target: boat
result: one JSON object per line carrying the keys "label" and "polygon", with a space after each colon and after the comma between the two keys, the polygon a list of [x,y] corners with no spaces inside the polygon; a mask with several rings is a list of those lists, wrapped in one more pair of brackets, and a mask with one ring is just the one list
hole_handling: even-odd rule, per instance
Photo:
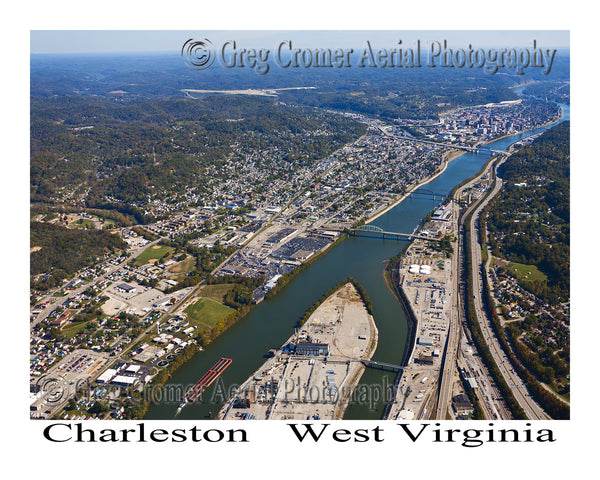
{"label": "boat", "polygon": [[188,403],[192,403],[198,399],[201,395],[220,375],[232,363],[232,359],[226,358],[222,358],[216,362],[215,365],[208,370],[186,393],[183,397],[178,409],[180,410],[185,407]]}

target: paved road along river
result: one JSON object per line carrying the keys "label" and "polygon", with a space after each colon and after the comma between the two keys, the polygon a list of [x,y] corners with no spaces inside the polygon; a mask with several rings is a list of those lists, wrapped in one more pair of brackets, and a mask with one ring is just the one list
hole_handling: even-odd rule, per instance
{"label": "paved road along river", "polygon": [[[379,343],[373,359],[399,365],[404,352],[407,329],[405,316],[399,303],[385,283],[383,271],[388,259],[399,253],[406,245],[405,241],[359,237],[351,237],[341,243],[299,275],[275,298],[262,302],[248,315],[177,371],[166,386],[191,385],[221,357],[230,357],[234,362],[205,393],[202,403],[188,405],[177,418],[186,419],[203,419],[216,414],[225,401],[224,390],[240,384],[263,363],[269,349],[278,348],[289,337],[301,316],[323,293],[346,277],[352,276],[364,286],[373,304],[375,321],[379,330]],[[386,384],[391,384],[394,374],[367,369],[360,382],[356,396],[359,401],[350,406],[344,418],[353,419],[377,419],[381,417],[383,402],[374,403]],[[388,231],[412,232],[422,218],[435,207],[432,198],[417,196],[405,200],[372,223]],[[421,188],[440,193],[448,194],[455,185],[479,171],[490,155],[465,153],[451,162],[442,174]],[[150,406],[146,419],[170,419],[175,417],[179,398]],[[546,128],[502,139],[488,145],[495,150],[504,150],[514,142]],[[569,106],[561,105],[564,121],[570,118]]]}

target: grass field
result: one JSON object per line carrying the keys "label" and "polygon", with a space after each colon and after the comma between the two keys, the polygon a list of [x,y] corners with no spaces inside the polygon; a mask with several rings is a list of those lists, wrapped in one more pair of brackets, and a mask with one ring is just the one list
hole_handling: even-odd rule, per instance
{"label": "grass field", "polygon": [[510,271],[510,273],[520,280],[524,280],[535,281],[537,280],[546,282],[548,277],[535,266],[531,265],[527,265],[514,262],[509,262],[506,268]]}
{"label": "grass field", "polygon": [[188,257],[182,261],[172,266],[168,269],[171,273],[175,274],[175,280],[180,281],[184,279],[191,270],[195,269],[196,261],[194,257]]}
{"label": "grass field", "polygon": [[235,311],[233,309],[220,303],[217,301],[210,298],[202,298],[194,304],[189,306],[185,309],[185,313],[187,313],[190,325],[197,325],[199,329],[208,329],[228,314]]}
{"label": "grass field", "polygon": [[227,293],[235,284],[231,283],[224,284],[220,284],[206,285],[199,290],[199,294],[203,297],[207,297],[222,303],[224,298]]}
{"label": "grass field", "polygon": [[65,336],[68,340],[72,338],[83,333],[92,333],[97,330],[95,327],[92,331],[86,330],[86,326],[93,320],[82,322],[74,322],[67,325],[61,330],[61,334]]}
{"label": "grass field", "polygon": [[193,269],[195,265],[195,257],[188,257],[182,261],[170,267],[168,271],[175,273],[187,273]]}
{"label": "grass field", "polygon": [[173,247],[163,246],[158,246],[156,245],[148,248],[144,251],[136,258],[135,265],[140,266],[148,263],[152,260],[160,260],[165,254],[173,251],[175,249]]}
{"label": "grass field", "polygon": [[72,228],[83,228],[94,229],[95,225],[93,221],[89,219],[85,218],[81,218],[83,219],[73,221],[68,225]]}

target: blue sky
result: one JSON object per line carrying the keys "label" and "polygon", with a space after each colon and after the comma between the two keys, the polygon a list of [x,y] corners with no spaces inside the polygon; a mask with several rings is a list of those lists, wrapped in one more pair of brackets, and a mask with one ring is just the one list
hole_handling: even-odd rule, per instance
{"label": "blue sky", "polygon": [[326,47],[341,46],[346,47],[363,46],[367,40],[382,46],[393,46],[401,39],[405,45],[409,45],[418,39],[423,42],[446,39],[450,43],[463,47],[471,44],[475,47],[494,47],[531,46],[533,40],[537,40],[538,47],[547,48],[569,48],[570,38],[568,30],[535,30],[477,31],[473,30],[461,31],[454,30],[448,31],[383,30],[345,31],[259,31],[237,30],[226,31],[208,30],[197,31],[191,30],[128,30],[31,30],[30,35],[30,53],[106,53],[129,52],[158,52],[179,51],[184,42],[189,38],[200,39],[207,38],[216,45],[228,40],[233,40],[249,47],[273,47],[283,40],[302,41],[302,47]]}

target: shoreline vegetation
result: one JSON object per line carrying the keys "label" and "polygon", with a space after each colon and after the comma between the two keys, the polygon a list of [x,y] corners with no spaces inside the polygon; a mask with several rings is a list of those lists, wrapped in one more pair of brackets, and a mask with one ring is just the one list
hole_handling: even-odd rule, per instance
{"label": "shoreline vegetation", "polygon": [[[371,360],[378,346],[378,341],[379,333],[374,318],[372,305],[367,293],[362,284],[350,276],[347,280],[352,284],[358,293],[367,311],[372,334],[371,335],[369,341],[364,358]],[[355,373],[353,377],[348,381],[349,388],[346,389],[347,394],[341,399],[336,408],[333,418],[337,420],[342,419],[350,404],[350,400],[364,373],[366,368],[363,364]]]}
{"label": "shoreline vegetation", "polygon": [[[282,276],[274,287],[263,298],[267,300],[274,297],[286,288],[291,281],[299,274],[309,268],[311,264],[321,258],[347,238],[349,234],[343,233],[335,241],[290,272]],[[245,318],[258,304],[243,307],[233,312],[219,322],[208,331],[200,345],[203,349],[224,333],[232,326]],[[466,153],[459,150],[453,150],[445,154],[444,158],[443,167],[431,176],[412,186],[409,191],[382,211],[376,213],[368,219],[367,223],[382,215],[396,206],[409,196],[412,191],[428,183],[445,171],[449,162]],[[153,388],[159,387],[168,381],[175,373],[177,369],[185,364],[195,356],[195,354],[187,355],[185,361],[173,363],[161,371],[160,383],[152,382]],[[361,285],[357,289],[367,308],[368,313],[372,316],[372,305],[363,286],[353,279],[351,279],[354,286]],[[397,295],[400,304],[408,318],[407,307]],[[145,415],[149,406],[149,402],[140,410],[143,411],[141,418]],[[301,324],[310,316],[307,311],[300,320]],[[321,303],[328,297],[324,294],[317,302]],[[362,375],[358,376],[351,381],[358,383]],[[338,413],[342,416],[347,406]],[[341,284],[347,283],[350,279],[344,279]],[[408,322],[409,336],[412,330]],[[408,342],[405,348],[405,358]]]}
{"label": "shoreline vegetation", "polygon": [[[304,262],[292,271],[282,276],[277,283],[264,297],[267,300],[275,296],[288,286],[291,281],[299,274],[309,268],[311,264],[321,258],[347,238],[348,233],[342,233],[335,241]],[[445,171],[449,163],[467,152],[459,150],[451,150],[443,156],[443,166],[432,175],[411,186],[408,191],[386,207],[364,220],[365,225],[391,210],[407,198],[412,192],[435,179]],[[232,326],[245,318],[258,304],[254,304],[239,308],[220,321],[209,330],[200,345],[203,349],[224,333]],[[162,385],[171,378],[177,369],[195,356],[191,354],[185,361],[173,363],[159,373],[163,373],[160,385],[151,382],[154,387]],[[406,358],[406,354],[410,349],[410,338],[415,336],[409,320],[407,325],[408,331],[407,340],[403,357],[403,363]],[[411,313],[403,301],[401,292],[398,292],[396,288],[392,288],[408,320]],[[451,197],[455,190],[463,184],[478,175],[486,168],[487,164],[496,157],[492,156],[489,161],[485,163],[481,170],[455,187],[447,197]],[[387,280],[393,285],[393,279],[390,266],[393,258],[397,258],[396,263],[404,252],[400,252],[397,256],[392,258],[388,264],[388,271],[385,275]],[[356,282],[360,286],[359,293],[363,299],[363,292],[368,301],[368,305],[371,305],[363,286]],[[536,128],[541,128],[559,122],[559,118]],[[481,146],[494,142],[510,135],[506,135],[481,144]],[[144,416],[149,405],[146,405],[141,418]],[[370,315],[372,315],[372,307],[367,307]],[[347,283],[348,279],[342,281]]]}
{"label": "shoreline vegetation", "polygon": [[[395,295],[407,319],[407,324],[408,331],[403,358],[401,364],[405,365],[407,358],[407,352],[411,351],[411,344],[414,348],[414,315],[410,306],[401,289],[396,287],[394,271],[397,271],[398,264],[408,248],[412,245],[412,241],[408,241],[410,242],[396,255],[389,260],[384,273],[385,280],[388,287]],[[378,213],[366,221],[367,223],[382,215],[403,201],[413,191],[437,177],[447,168],[449,162],[457,158],[466,152],[454,150],[446,154],[448,158],[445,158],[444,167],[439,171],[427,180],[420,183],[414,187],[400,199],[388,207],[383,211]],[[454,187],[449,194],[447,198],[452,198],[455,193],[460,187],[481,175],[487,169],[489,164],[497,159],[497,156],[492,156],[485,163],[480,170],[470,177],[465,179]],[[562,117],[562,109],[561,116],[558,120],[549,121],[537,128],[542,128],[557,123]],[[479,145],[485,145],[509,136],[511,135],[505,135]]]}
{"label": "shoreline vegetation", "polygon": [[299,324],[300,326],[304,325],[317,308],[332,295],[345,285],[349,283],[353,285],[360,297],[369,315],[373,316],[373,309],[372,304],[365,289],[358,281],[351,277],[347,277],[339,282],[328,290],[316,301],[308,309],[301,318]]}
{"label": "shoreline vegetation", "polygon": [[[445,171],[451,161],[468,152],[454,149],[445,153],[443,158],[442,167],[433,174],[410,187],[409,190],[391,203],[382,210],[375,212],[372,216],[368,217],[364,220],[364,224],[368,224],[392,209],[407,198],[411,193],[435,179]],[[560,108],[560,114],[558,118],[547,122],[529,131],[522,132],[523,135],[536,129],[543,128],[554,124],[560,121],[562,117],[562,108]],[[515,134],[507,134],[493,138],[485,142],[478,143],[476,147],[482,147],[492,143],[514,135]]]}
{"label": "shoreline vegetation", "polygon": [[[298,322],[298,326],[301,328],[309,321],[311,316],[325,303],[349,284],[358,295],[362,304],[365,308],[367,312],[371,333],[368,345],[365,352],[361,358],[370,360],[374,354],[378,344],[378,339],[379,333],[373,315],[373,309],[372,304],[365,289],[358,281],[351,277],[347,277],[329,289],[308,308]],[[352,395],[362,376],[366,368],[364,365],[359,365],[348,382],[348,386],[344,388],[344,396],[340,398],[335,407],[333,418],[337,420],[342,419],[350,404]],[[259,372],[263,370],[266,364],[262,364],[258,369],[250,375],[242,384],[239,391],[243,391],[251,380],[256,377]],[[281,349],[292,340],[293,336],[282,342]]]}
{"label": "shoreline vegetation", "polygon": [[402,202],[411,195],[411,193],[435,179],[444,172],[451,161],[461,156],[466,152],[459,150],[452,150],[445,153],[442,163],[442,167],[430,176],[409,187],[409,190],[391,203],[382,210],[376,212],[365,220],[364,223],[368,224],[388,212]]}

